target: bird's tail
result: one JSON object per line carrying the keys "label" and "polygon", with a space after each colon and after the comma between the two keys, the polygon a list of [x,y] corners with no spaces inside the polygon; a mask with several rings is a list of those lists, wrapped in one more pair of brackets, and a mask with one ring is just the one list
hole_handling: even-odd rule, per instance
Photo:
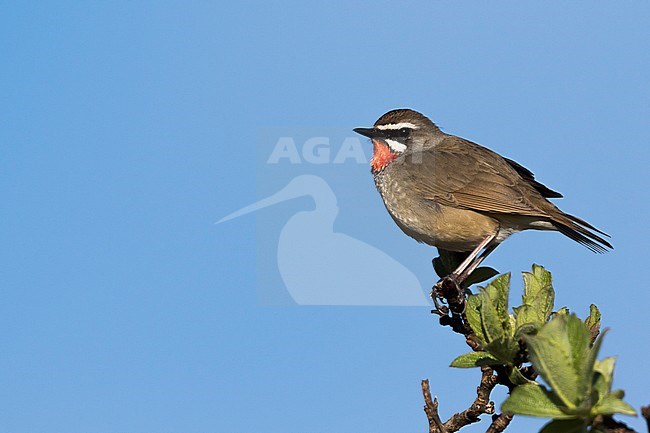
{"label": "bird's tail", "polygon": [[604,237],[610,237],[609,235],[601,231],[585,221],[572,215],[564,213],[560,211],[561,213],[554,215],[551,219],[553,224],[559,232],[588,248],[595,253],[605,253],[609,249],[613,249],[613,247]]}

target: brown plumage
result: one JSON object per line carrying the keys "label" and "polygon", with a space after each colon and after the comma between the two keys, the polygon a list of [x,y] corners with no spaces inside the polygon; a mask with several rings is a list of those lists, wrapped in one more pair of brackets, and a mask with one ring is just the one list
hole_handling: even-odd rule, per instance
{"label": "brown plumage", "polygon": [[565,213],[547,199],[563,197],[536,180],[532,172],[521,165],[471,141],[444,133],[426,117],[412,110],[402,109],[388,112],[379,119],[372,128],[357,128],[355,131],[372,139],[374,150],[372,169],[376,185],[391,216],[404,232],[419,241],[450,251],[473,251],[485,240],[486,255],[512,233],[527,229],[550,230],[558,231],[595,252],[603,252],[612,247],[602,236],[608,236],[580,218]]}

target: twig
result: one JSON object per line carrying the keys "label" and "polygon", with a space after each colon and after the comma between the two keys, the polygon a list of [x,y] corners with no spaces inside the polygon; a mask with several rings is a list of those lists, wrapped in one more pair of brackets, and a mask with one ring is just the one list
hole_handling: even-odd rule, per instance
{"label": "twig", "polygon": [[440,280],[433,288],[433,296],[443,299],[449,307],[444,310],[449,310],[453,313],[460,314],[465,311],[466,303],[465,291],[451,275],[448,275]]}
{"label": "twig", "polygon": [[502,433],[506,429],[513,418],[513,415],[503,413],[498,415],[493,415],[492,422],[486,433]]}
{"label": "twig", "polygon": [[[481,368],[482,372],[481,382],[477,388],[477,396],[470,407],[461,412],[456,413],[443,424],[440,419],[438,412],[438,399],[431,400],[431,396],[428,379],[422,382],[422,386],[425,403],[424,409],[427,415],[430,433],[449,433],[456,432],[465,426],[480,421],[480,415],[487,414],[494,414],[494,404],[490,399],[490,395],[493,389],[501,380],[491,367],[485,366]],[[440,286],[431,293],[437,308],[431,312],[440,315],[440,324],[444,326],[450,326],[453,331],[464,336],[467,344],[474,351],[482,350],[480,344],[475,334],[470,327],[464,312],[465,306],[465,292],[454,282],[443,279]],[[490,433],[501,433],[507,426],[513,417],[508,415],[499,415],[493,418]],[[437,301],[438,296],[450,307],[440,306]]]}
{"label": "twig", "polygon": [[498,382],[498,378],[493,372],[492,368],[486,366],[482,368],[482,375],[480,384],[477,388],[477,397],[469,408],[459,413],[454,414],[449,420],[444,423],[445,428],[450,432],[456,432],[466,425],[480,421],[479,416],[483,414],[493,414],[495,409],[494,404],[490,399],[490,394]]}
{"label": "twig", "polygon": [[641,408],[641,413],[643,417],[646,421],[648,428],[649,433],[650,433],[650,406],[644,406],[642,407]]}
{"label": "twig", "polygon": [[[429,433],[453,433],[470,424],[480,422],[480,415],[487,414],[492,414],[492,421],[485,433],[502,433],[509,425],[514,415],[504,413],[496,414],[494,404],[490,399],[490,394],[497,384],[505,385],[510,392],[519,385],[510,381],[508,371],[505,365],[491,367],[487,366],[481,367],[482,375],[480,384],[477,388],[477,397],[469,408],[455,414],[442,424],[439,416],[437,397],[432,400],[428,380],[422,380],[422,387],[425,403],[424,410],[427,415],[429,426]],[[466,302],[466,295],[464,291],[454,278],[444,277],[434,286],[431,294],[435,307],[431,312],[440,316],[439,322],[443,326],[450,326],[453,331],[464,336],[467,344],[473,351],[483,350],[477,337],[469,325],[465,314]],[[610,416],[596,416],[590,426],[601,433],[638,433],[623,423],[615,420]],[[525,344],[522,340],[512,368],[516,368],[526,379],[534,381],[538,375],[531,366],[524,366],[529,360]],[[650,433],[650,405],[641,408],[641,412],[646,421]],[[597,330],[590,329],[592,340],[596,338],[598,334]],[[441,273],[436,266],[436,259],[434,259],[434,267],[439,276]]]}
{"label": "twig", "polygon": [[[480,421],[480,415],[487,414],[494,414],[494,404],[490,399],[490,394],[498,382],[498,378],[490,367],[484,366],[482,370],[481,382],[477,388],[477,397],[468,409],[453,415],[444,423],[441,422],[438,411],[438,402],[436,397],[432,401],[428,379],[422,381],[422,388],[425,404],[424,408],[429,424],[429,433],[451,433],[456,432],[465,426]],[[503,429],[507,425],[512,417],[506,421],[500,421],[504,423]],[[494,433],[502,432],[502,430],[493,430]]]}
{"label": "twig", "polygon": [[610,416],[606,416],[600,415],[595,417],[595,418],[591,425],[595,428],[600,432],[611,433],[638,433],[632,429],[624,423],[615,420]]}
{"label": "twig", "polygon": [[427,416],[429,424],[429,433],[447,433],[440,419],[438,412],[438,403],[437,398],[432,400],[430,391],[429,380],[423,380],[421,384],[423,394],[425,402],[424,410]]}

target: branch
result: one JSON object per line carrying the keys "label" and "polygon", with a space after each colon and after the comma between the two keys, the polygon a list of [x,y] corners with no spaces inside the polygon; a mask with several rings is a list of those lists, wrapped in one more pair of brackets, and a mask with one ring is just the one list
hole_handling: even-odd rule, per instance
{"label": "branch", "polygon": [[439,417],[438,410],[438,402],[436,397],[432,402],[429,384],[429,380],[423,380],[421,384],[424,398],[425,402],[424,410],[427,416],[429,424],[429,433],[446,433],[443,425]]}
{"label": "branch", "polygon": [[[475,400],[467,409],[456,413],[443,423],[439,417],[437,397],[432,400],[428,380],[421,381],[425,404],[424,408],[429,424],[429,433],[454,433],[468,425],[479,422],[481,414],[492,414],[492,422],[485,433],[503,433],[514,417],[509,414],[495,414],[494,402],[490,401],[491,391],[499,384],[504,385],[511,391],[518,386],[518,382],[511,381],[510,369],[514,369],[528,380],[535,381],[537,373],[532,366],[527,365],[530,361],[524,340],[519,340],[519,349],[511,362],[507,364],[481,367],[482,375]],[[443,277],[440,273],[445,261],[441,257],[434,259],[434,268],[441,279],[433,288],[431,295],[435,308],[432,312],[440,316],[439,320],[441,325],[451,327],[453,331],[464,336],[467,345],[474,351],[484,350],[477,336],[470,327],[465,313],[466,303],[466,292],[454,278]],[[604,433],[637,433],[624,423],[617,421],[611,416],[600,416],[592,419],[589,430]],[[650,432],[650,406],[641,407],[641,412],[647,423]],[[589,327],[593,339],[598,335],[599,327],[595,325]],[[595,320],[599,323],[599,315]]]}
{"label": "branch", "polygon": [[490,394],[498,382],[497,376],[493,374],[492,368],[486,366],[481,368],[482,372],[481,380],[477,390],[477,397],[469,408],[459,413],[454,414],[444,425],[448,432],[456,432],[466,425],[480,421],[479,416],[483,414],[494,414],[494,403],[490,401]]}
{"label": "branch", "polygon": [[[442,424],[438,413],[438,402],[436,397],[432,402],[428,379],[422,382],[425,405],[424,409],[427,415],[430,433],[447,433],[456,432],[465,426],[480,421],[480,415],[487,414],[494,414],[494,403],[490,401],[490,395],[495,386],[500,383],[506,385],[510,390],[513,386],[509,381],[506,374],[496,374],[491,367],[485,366],[481,368],[482,372],[481,382],[477,388],[477,397],[469,408],[452,416],[449,420]],[[436,308],[431,312],[440,315],[440,325],[445,326],[450,326],[453,331],[464,336],[467,345],[474,351],[482,350],[475,334],[469,325],[464,312],[465,306],[465,293],[459,286],[443,279],[442,285],[438,290],[434,289],[432,295]],[[493,415],[492,423],[486,433],[502,433],[509,424],[514,416],[505,414]],[[448,307],[438,303],[438,297],[445,301]]]}
{"label": "branch", "polygon": [[610,416],[604,416],[600,415],[595,418],[592,424],[592,427],[597,428],[599,431],[607,433],[638,433],[632,429],[624,423],[615,420]]}
{"label": "branch", "polygon": [[[450,433],[459,431],[464,426],[480,421],[480,415],[487,414],[494,414],[495,409],[494,404],[490,399],[490,395],[499,380],[490,367],[484,366],[482,370],[481,382],[477,388],[477,396],[472,404],[466,410],[454,414],[446,422],[442,423],[438,413],[438,403],[437,398],[432,400],[428,380],[422,380],[422,389],[425,403],[424,410],[427,415],[430,433]],[[499,433],[503,431],[513,417],[500,415],[493,420],[490,433]]]}
{"label": "branch", "polygon": [[[434,311],[441,315],[446,315],[450,311],[452,312],[452,316],[462,314],[465,309],[466,301],[465,290],[453,279],[449,277],[444,277],[433,288],[432,298],[436,307]],[[442,299],[449,306],[440,306],[437,299]]]}
{"label": "branch", "polygon": [[513,418],[513,415],[507,414],[502,414],[497,415],[493,415],[492,422],[486,433],[502,433],[506,429]]}

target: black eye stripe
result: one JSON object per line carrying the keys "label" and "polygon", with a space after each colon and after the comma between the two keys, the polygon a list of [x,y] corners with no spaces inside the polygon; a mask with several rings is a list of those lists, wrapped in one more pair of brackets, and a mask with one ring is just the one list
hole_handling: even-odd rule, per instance
{"label": "black eye stripe", "polygon": [[386,138],[404,138],[409,136],[412,130],[411,128],[403,128],[399,129],[389,129],[381,131]]}

